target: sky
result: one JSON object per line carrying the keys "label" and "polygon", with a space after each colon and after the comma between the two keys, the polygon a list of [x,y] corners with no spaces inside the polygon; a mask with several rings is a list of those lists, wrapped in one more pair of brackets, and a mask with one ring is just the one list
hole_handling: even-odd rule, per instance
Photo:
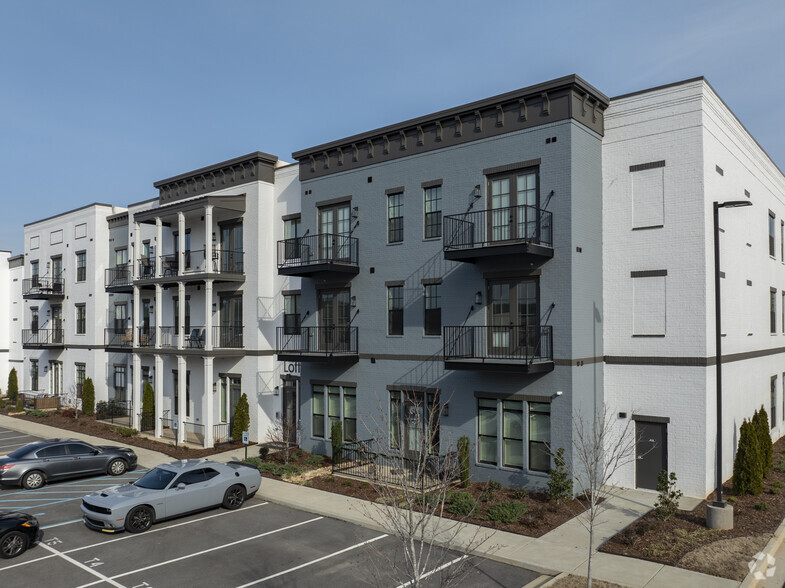
{"label": "sky", "polygon": [[158,196],[153,182],[256,151],[268,152],[288,162],[293,152],[333,140],[574,73],[610,97],[703,75],[781,170],[785,170],[785,3],[781,0],[658,0],[507,1],[423,0],[365,1],[171,0],[0,0],[0,250],[23,253],[23,224],[96,202],[123,206]]}

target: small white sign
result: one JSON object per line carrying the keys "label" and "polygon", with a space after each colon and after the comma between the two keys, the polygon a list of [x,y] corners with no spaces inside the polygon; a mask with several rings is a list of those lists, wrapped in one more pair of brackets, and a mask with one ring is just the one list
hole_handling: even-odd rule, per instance
{"label": "small white sign", "polygon": [[243,444],[249,444],[249,436],[248,431],[243,431],[242,434],[242,440]]}
{"label": "small white sign", "polygon": [[175,430],[179,429],[178,428],[178,420],[176,419],[175,418],[172,422],[172,428]]}

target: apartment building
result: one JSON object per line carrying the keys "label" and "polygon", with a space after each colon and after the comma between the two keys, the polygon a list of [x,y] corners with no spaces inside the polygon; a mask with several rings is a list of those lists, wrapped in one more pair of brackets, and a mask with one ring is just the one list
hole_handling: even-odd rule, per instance
{"label": "apartment building", "polygon": [[12,369],[16,369],[18,385],[22,385],[24,381],[24,365],[21,341],[23,318],[22,286],[24,259],[24,255],[13,255],[8,251],[0,251],[0,316],[5,318],[0,324],[0,386],[5,394],[9,374]]}

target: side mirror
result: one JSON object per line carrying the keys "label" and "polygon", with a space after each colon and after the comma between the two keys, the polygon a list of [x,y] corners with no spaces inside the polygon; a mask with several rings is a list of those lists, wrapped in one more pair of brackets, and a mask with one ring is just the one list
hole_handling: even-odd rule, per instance
{"label": "side mirror", "polygon": [[177,490],[182,490],[186,488],[186,484],[181,482],[176,486]]}
{"label": "side mirror", "polygon": [[94,449],[92,453],[95,455],[97,455],[101,453],[101,450],[97,449]]}

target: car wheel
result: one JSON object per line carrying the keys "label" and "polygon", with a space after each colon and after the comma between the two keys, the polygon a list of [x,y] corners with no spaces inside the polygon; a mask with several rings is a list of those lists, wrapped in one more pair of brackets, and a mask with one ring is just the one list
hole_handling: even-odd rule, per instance
{"label": "car wheel", "polygon": [[22,479],[22,486],[29,490],[36,489],[42,487],[45,483],[45,479],[43,473],[39,471],[31,471],[24,475]]}
{"label": "car wheel", "polygon": [[18,531],[11,531],[0,537],[0,557],[7,559],[15,557],[19,555],[25,551],[28,545],[29,539],[25,534]]}
{"label": "car wheel", "polygon": [[137,506],[130,511],[126,517],[125,524],[125,529],[131,533],[140,533],[149,529],[153,523],[153,512],[151,508],[147,506]]}
{"label": "car wheel", "polygon": [[239,508],[244,503],[246,496],[245,488],[241,485],[234,485],[226,490],[222,504],[224,508],[232,510]]}
{"label": "car wheel", "polygon": [[117,476],[124,474],[127,470],[127,466],[126,462],[122,459],[117,458],[111,461],[108,466],[108,472],[110,475]]}

